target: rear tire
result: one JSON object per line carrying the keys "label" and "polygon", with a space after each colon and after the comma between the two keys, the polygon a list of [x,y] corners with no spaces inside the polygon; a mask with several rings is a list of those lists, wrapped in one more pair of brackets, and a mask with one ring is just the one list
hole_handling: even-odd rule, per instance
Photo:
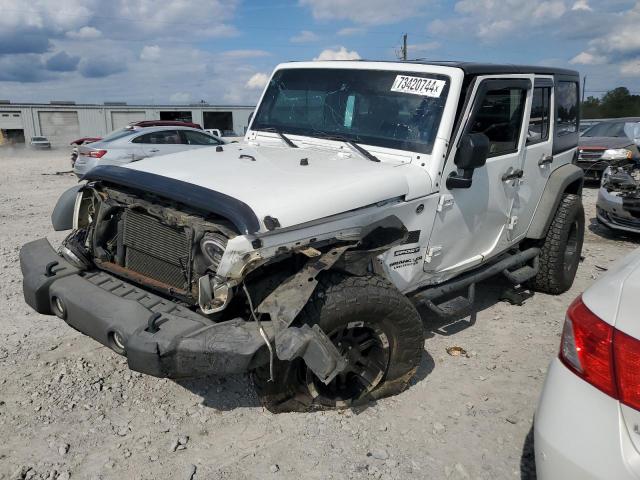
{"label": "rear tire", "polygon": [[579,265],[584,237],[584,228],[585,224],[584,211],[580,196],[573,194],[563,194],[561,201],[557,209],[542,246],[540,257],[540,270],[530,283],[530,287],[536,291],[556,295],[566,292],[572,285]]}
{"label": "rear tire", "polygon": [[349,371],[339,375],[328,385],[324,385],[311,372],[301,358],[288,362],[274,360],[274,382],[269,381],[269,366],[259,367],[252,375],[256,391],[263,405],[272,413],[340,408],[345,408],[399,393],[406,389],[420,362],[424,345],[424,336],[421,318],[411,302],[387,281],[378,276],[354,277],[339,273],[329,273],[320,282],[314,294],[300,315],[300,322],[311,325],[318,324],[343,354],[349,358]]}

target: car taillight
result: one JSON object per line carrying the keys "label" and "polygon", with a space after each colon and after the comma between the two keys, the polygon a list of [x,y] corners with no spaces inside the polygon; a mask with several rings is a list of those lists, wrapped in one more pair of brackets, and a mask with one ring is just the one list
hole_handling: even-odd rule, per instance
{"label": "car taillight", "polygon": [[93,158],[102,158],[107,152],[107,150],[89,150],[91,151],[81,153],[81,155],[86,156]]}
{"label": "car taillight", "polygon": [[569,307],[563,330],[559,357],[564,364],[577,375],[600,390],[633,408],[640,410],[640,340],[621,332],[602,320],[587,308],[579,296]]}
{"label": "car taillight", "polygon": [[615,369],[617,381],[619,400],[623,403],[640,411],[640,341],[622,332],[616,330],[613,337]]}
{"label": "car taillight", "polygon": [[580,296],[571,305],[568,310],[562,337],[560,357],[568,367],[585,380],[609,395],[616,396],[616,390],[613,366],[612,349],[613,327],[599,318],[586,307]]}

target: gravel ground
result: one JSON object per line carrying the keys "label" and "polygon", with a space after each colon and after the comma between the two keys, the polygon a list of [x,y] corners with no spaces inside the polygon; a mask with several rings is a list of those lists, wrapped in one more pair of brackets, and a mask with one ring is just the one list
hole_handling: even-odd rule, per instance
{"label": "gravel ground", "polygon": [[[55,246],[64,236],[51,230],[49,216],[57,196],[77,181],[70,173],[55,174],[69,169],[68,151],[37,152],[0,150],[0,433],[0,479],[134,478],[323,479],[488,479],[535,478],[532,450],[532,418],[549,361],[556,355],[565,309],[572,299],[594,281],[612,262],[637,246],[638,238],[613,236],[594,224],[596,189],[587,187],[584,200],[587,216],[585,256],[572,291],[557,297],[535,294],[518,307],[499,300],[507,285],[497,279],[478,286],[476,311],[471,316],[443,321],[424,313],[426,336],[424,359],[409,391],[354,411],[272,415],[259,405],[247,377],[209,378],[183,382],[157,379],[128,371],[125,360],[53,317],[36,314],[23,302],[18,255],[21,244],[46,235]],[[467,356],[449,356],[445,349],[455,345],[466,349]]]}

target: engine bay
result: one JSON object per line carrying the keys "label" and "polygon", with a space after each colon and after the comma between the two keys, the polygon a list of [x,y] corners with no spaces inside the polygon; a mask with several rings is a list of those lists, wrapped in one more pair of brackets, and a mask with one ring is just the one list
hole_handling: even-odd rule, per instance
{"label": "engine bay", "polygon": [[622,199],[623,209],[636,218],[640,218],[640,168],[634,164],[622,166],[610,167],[609,171],[603,175],[602,186],[608,193],[616,196]]}
{"label": "engine bay", "polygon": [[93,264],[99,268],[178,299],[190,305],[197,305],[202,276],[214,278],[228,240],[238,235],[232,225],[223,218],[204,217],[196,212],[189,211],[181,205],[173,205],[157,198],[147,198],[138,193],[95,184],[84,189],[77,211],[77,229],[65,240],[64,247],[87,266]]}

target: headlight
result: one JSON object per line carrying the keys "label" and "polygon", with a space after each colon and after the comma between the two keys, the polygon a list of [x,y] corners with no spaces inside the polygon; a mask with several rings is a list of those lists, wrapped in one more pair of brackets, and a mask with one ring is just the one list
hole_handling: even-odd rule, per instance
{"label": "headlight", "polygon": [[608,167],[603,171],[600,184],[601,187],[607,182],[609,177],[611,174],[611,167]]}
{"label": "headlight", "polygon": [[602,156],[602,160],[615,160],[632,159],[632,151],[625,148],[619,149],[609,149],[605,150]]}

